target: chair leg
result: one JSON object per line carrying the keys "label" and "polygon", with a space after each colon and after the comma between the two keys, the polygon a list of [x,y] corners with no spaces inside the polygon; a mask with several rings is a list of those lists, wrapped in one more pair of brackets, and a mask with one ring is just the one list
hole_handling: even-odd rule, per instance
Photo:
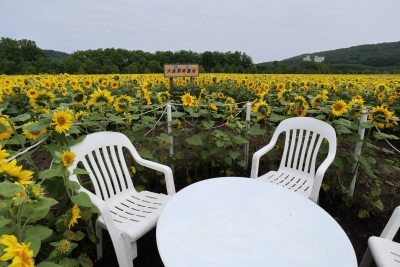
{"label": "chair leg", "polygon": [[102,258],[103,257],[102,248],[102,229],[103,231],[102,227],[96,225],[96,236],[97,236],[99,240],[98,239],[97,250],[97,256],[98,260]]}
{"label": "chair leg", "polygon": [[372,264],[373,258],[369,248],[368,247],[360,263],[359,267],[368,267]]}
{"label": "chair leg", "polygon": [[137,249],[137,242],[133,242],[132,241],[131,246],[132,260],[136,258],[138,256]]}

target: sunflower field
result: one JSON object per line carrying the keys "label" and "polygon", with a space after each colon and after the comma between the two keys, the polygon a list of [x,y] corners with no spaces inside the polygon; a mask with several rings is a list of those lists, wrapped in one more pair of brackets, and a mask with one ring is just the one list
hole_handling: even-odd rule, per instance
{"label": "sunflower field", "polygon": [[[67,168],[72,165],[75,156],[68,148],[81,141],[87,134],[100,131],[118,131],[128,136],[142,157],[170,166],[173,170],[176,187],[181,188],[198,180],[221,176],[238,176],[249,177],[249,156],[268,143],[278,123],[288,117],[305,116],[318,118],[331,124],[337,132],[338,150],[335,160],[325,175],[322,189],[333,195],[340,196],[346,201],[350,201],[349,188],[354,176],[369,189],[362,197],[365,204],[359,215],[361,219],[384,209],[380,197],[380,185],[387,183],[400,193],[400,184],[385,179],[385,174],[399,171],[399,162],[393,155],[400,152],[381,146],[382,141],[389,141],[399,148],[400,125],[400,75],[268,75],[246,74],[202,74],[191,82],[188,78],[174,78],[172,91],[170,80],[161,74],[115,75],[60,75],[0,76],[0,234],[0,267],[12,264],[27,266],[93,266],[96,237],[90,224],[97,211],[91,204],[87,195],[74,193],[79,185],[67,180],[70,174]],[[165,182],[158,173],[150,173],[132,161],[130,168],[136,189],[157,191]],[[267,171],[278,167],[281,150],[279,144],[263,158],[262,167]],[[354,157],[354,147],[362,141],[362,153]],[[368,113],[366,122],[359,123],[360,115],[363,111]],[[365,129],[365,137],[361,139],[358,128]],[[320,153],[327,153],[327,146],[321,144]],[[167,108],[171,109],[172,120],[167,120]],[[384,162],[377,163],[377,157],[384,158]],[[75,173],[85,173],[80,168]],[[250,113],[246,109],[250,104]]]}

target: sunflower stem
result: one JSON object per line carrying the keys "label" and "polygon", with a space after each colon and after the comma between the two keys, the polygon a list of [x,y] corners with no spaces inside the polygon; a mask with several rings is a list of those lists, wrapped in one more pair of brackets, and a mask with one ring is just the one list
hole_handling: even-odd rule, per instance
{"label": "sunflower stem", "polygon": [[22,242],[21,237],[22,239],[21,235],[22,231],[21,227],[22,215],[22,210],[24,203],[25,202],[22,202],[19,207],[18,211],[17,220],[17,226],[16,233],[18,242]]}

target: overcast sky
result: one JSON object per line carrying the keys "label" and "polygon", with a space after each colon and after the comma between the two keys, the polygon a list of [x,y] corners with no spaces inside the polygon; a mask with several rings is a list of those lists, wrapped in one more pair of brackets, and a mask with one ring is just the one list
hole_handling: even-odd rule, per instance
{"label": "overcast sky", "polygon": [[358,45],[400,41],[400,0],[211,0],[74,0],[0,0],[0,36],[19,40],[26,39],[35,41],[38,47],[69,53],[79,50],[106,48],[123,48],[129,50],[142,50],[146,52],[189,50],[200,53],[207,51],[233,52],[237,51],[244,52],[252,58],[254,63],[281,60],[302,54],[345,48]]}

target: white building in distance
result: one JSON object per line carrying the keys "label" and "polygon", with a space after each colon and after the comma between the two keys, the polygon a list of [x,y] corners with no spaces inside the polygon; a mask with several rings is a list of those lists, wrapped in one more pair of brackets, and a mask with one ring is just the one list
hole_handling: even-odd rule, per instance
{"label": "white building in distance", "polygon": [[[323,62],[325,58],[326,57],[322,57],[314,56],[314,61],[317,62]],[[303,58],[303,61],[312,61],[311,57],[309,56],[311,55],[307,55],[307,56]]]}
{"label": "white building in distance", "polygon": [[325,57],[321,57],[315,56],[314,59],[315,62],[323,62]]}

